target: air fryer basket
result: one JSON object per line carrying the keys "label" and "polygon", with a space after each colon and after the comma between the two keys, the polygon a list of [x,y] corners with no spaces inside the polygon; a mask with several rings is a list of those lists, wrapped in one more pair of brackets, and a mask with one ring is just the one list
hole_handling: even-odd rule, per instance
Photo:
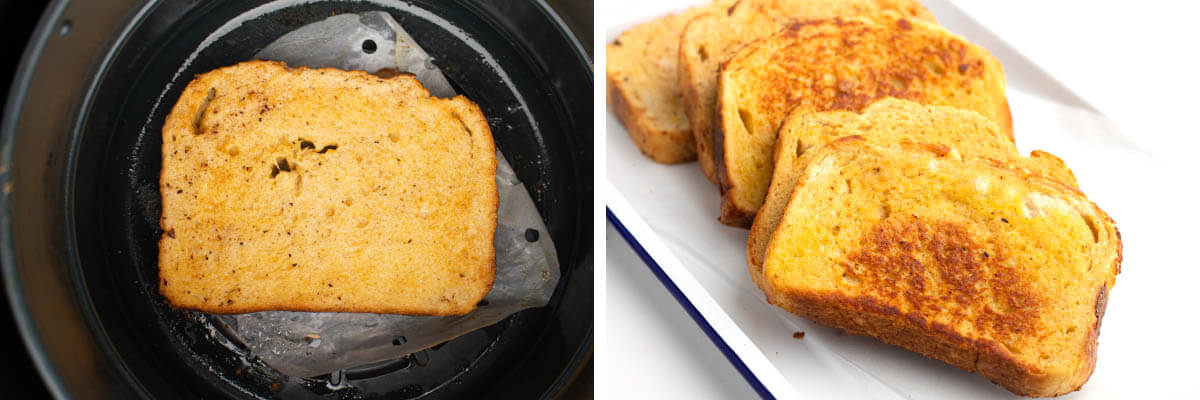
{"label": "air fryer basket", "polygon": [[[244,13],[261,5],[256,2],[160,2],[137,6],[120,1],[52,4],[36,31],[9,98],[0,153],[0,176],[3,180],[3,263],[15,314],[33,356],[53,393],[82,397],[241,398],[408,398],[547,397],[563,387],[591,352],[592,285],[590,200],[592,196],[591,67],[583,51],[545,4],[529,2],[381,1],[357,3],[330,1],[287,5],[261,15]],[[502,322],[401,360],[353,369],[334,377],[287,377],[273,371],[224,337],[202,314],[168,308],[157,291],[158,185],[160,130],[164,117],[188,81],[197,73],[243,61],[283,33],[335,13],[386,10],[429,52],[458,91],[478,103],[489,120],[498,145],[529,189],[557,246],[563,276],[548,307],[523,311]],[[206,41],[218,28],[240,18],[241,24]]]}

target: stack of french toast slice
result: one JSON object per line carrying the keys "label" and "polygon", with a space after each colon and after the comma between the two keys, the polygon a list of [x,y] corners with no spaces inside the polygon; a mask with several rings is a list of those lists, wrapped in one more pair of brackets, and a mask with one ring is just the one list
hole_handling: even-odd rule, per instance
{"label": "stack of french toast slice", "polygon": [[1078,390],[1094,371],[1101,320],[1122,259],[1120,234],[1111,218],[1082,193],[1065,161],[1043,150],[1022,155],[1016,147],[1002,64],[985,49],[939,26],[931,13],[914,0],[719,0],[633,27],[607,46],[607,90],[611,107],[645,156],[661,163],[680,163],[696,159],[722,199],[716,218],[725,225],[748,229],[747,270],[769,303],[821,324],[876,338],[980,374],[1018,395],[1051,397]]}

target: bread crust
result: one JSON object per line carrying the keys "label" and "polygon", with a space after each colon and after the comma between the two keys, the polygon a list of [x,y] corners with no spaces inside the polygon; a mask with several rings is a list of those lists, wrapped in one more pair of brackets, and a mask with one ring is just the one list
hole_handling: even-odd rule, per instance
{"label": "bread crust", "polygon": [[1088,372],[1070,381],[1061,383],[1038,371],[1037,367],[1018,360],[998,342],[982,339],[965,337],[946,325],[929,321],[916,313],[903,313],[892,307],[865,296],[849,297],[835,293],[813,294],[784,291],[774,296],[772,303],[788,311],[829,327],[841,329],[850,334],[873,337],[885,343],[897,346],[955,366],[972,373],[979,373],[993,382],[1018,395],[1032,397],[1053,397],[1076,391],[1085,383],[1095,365],[1097,326],[1090,331],[1083,369]]}
{"label": "bread crust", "polygon": [[[756,212],[751,212],[745,207],[741,206],[733,201],[727,200],[733,195],[729,192],[736,189],[737,185],[726,165],[725,155],[728,151],[737,149],[727,149],[724,130],[728,123],[724,113],[716,113],[711,138],[713,145],[713,161],[720,194],[722,198],[718,217],[718,221],[726,226],[748,228],[752,226]],[[723,92],[722,85],[718,84],[718,93]],[[717,98],[724,97],[720,93]]]}

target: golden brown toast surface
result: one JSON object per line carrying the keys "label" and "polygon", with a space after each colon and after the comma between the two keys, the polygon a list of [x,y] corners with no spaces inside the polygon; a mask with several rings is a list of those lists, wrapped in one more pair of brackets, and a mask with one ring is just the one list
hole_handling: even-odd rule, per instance
{"label": "golden brown toast surface", "polygon": [[663,163],[678,163],[695,160],[696,151],[689,122],[683,108],[682,97],[677,81],[677,58],[680,34],[689,19],[709,10],[722,10],[732,4],[734,0],[720,0],[692,8],[681,13],[664,16],[629,29],[606,46],[606,79],[608,100],[618,118],[642,153],[652,160]]}
{"label": "golden brown toast surface", "polygon": [[998,123],[1011,138],[1011,123],[1005,93],[1005,82],[1001,65],[987,51],[935,25],[922,21],[886,13],[874,19],[831,19],[796,24],[780,33],[747,46],[725,64],[719,75],[716,131],[714,137],[718,173],[723,197],[720,221],[726,225],[748,227],[765,197],[773,166],[772,157],[776,134],[783,119],[791,110],[812,111],[844,110],[858,111],[880,98],[895,97],[926,104],[952,106],[975,111]]}
{"label": "golden brown toast surface", "polygon": [[1034,151],[1030,157],[1021,157],[1008,135],[993,122],[972,111],[942,106],[927,106],[904,100],[889,98],[877,101],[865,109],[861,115],[847,111],[800,111],[788,116],[780,128],[774,151],[774,169],[766,199],[756,215],[748,239],[747,255],[749,272],[756,283],[760,282],[762,260],[765,255],[768,241],[775,230],[794,189],[797,177],[807,164],[806,155],[835,139],[846,136],[859,135],[878,145],[898,144],[903,141],[943,145],[958,152],[963,156],[982,156],[1010,163],[1014,166],[1077,187],[1075,179],[1070,170],[1057,157],[1042,151]]}
{"label": "golden brown toast surface", "polygon": [[706,176],[713,182],[717,182],[713,160],[712,130],[717,100],[717,74],[720,66],[749,43],[776,33],[794,23],[812,19],[874,15],[886,11],[932,22],[935,18],[916,0],[743,0],[723,9],[710,10],[691,19],[679,37],[678,60],[678,84],[683,96],[684,107],[690,121],[700,165]]}
{"label": "golden brown toast surface", "polygon": [[163,126],[161,185],[163,234],[159,243],[160,291],[173,306],[217,313],[237,313],[266,310],[328,311],[444,315],[463,314],[472,310],[490,289],[495,273],[493,237],[496,229],[497,196],[495,147],[487,122],[477,106],[462,96],[446,99],[432,98],[414,77],[406,74],[384,79],[364,73],[327,69],[287,68],[281,63],[255,60],[198,75],[183,92]]}
{"label": "golden brown toast surface", "polygon": [[802,174],[768,249],[763,268],[763,288],[770,302],[819,323],[876,338],[981,374],[1019,395],[1052,396],[1076,390],[1088,379],[1095,366],[1097,338],[1108,294],[1121,267],[1121,241],[1113,221],[1084,195],[1063,184],[1007,167],[1001,162],[977,158],[958,159],[958,154],[936,145],[873,146],[861,137],[844,137],[815,152]]}

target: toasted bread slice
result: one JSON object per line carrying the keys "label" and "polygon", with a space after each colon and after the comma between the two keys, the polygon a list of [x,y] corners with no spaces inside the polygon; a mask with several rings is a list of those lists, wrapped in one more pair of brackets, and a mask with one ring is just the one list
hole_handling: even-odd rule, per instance
{"label": "toasted bread slice", "polygon": [[1024,172],[989,159],[958,158],[958,154],[936,145],[873,146],[864,139],[852,136],[836,140],[815,153],[806,166],[767,251],[763,273],[764,291],[769,302],[818,323],[875,338],[981,374],[1018,395],[1051,396],[1077,390],[1089,377],[1095,367],[1098,334],[1108,295],[1121,266],[1121,238],[1112,220],[1082,194],[1061,183]]}
{"label": "toasted bread slice", "polygon": [[761,267],[769,239],[776,228],[795,187],[797,177],[809,160],[805,156],[835,139],[846,136],[859,135],[881,145],[917,142],[945,146],[958,152],[963,156],[982,156],[1009,163],[1015,167],[1077,187],[1075,177],[1060,159],[1044,151],[1035,151],[1028,157],[1020,157],[1016,147],[1009,138],[995,123],[972,111],[942,106],[927,106],[905,100],[888,98],[877,101],[865,109],[861,115],[847,111],[800,111],[788,116],[780,129],[774,151],[774,169],[766,199],[756,215],[749,236],[747,250],[748,267],[754,282],[760,283]]}
{"label": "toasted bread slice", "polygon": [[185,89],[164,123],[160,185],[163,233],[159,242],[159,289],[172,306],[216,313],[240,313],[265,310],[280,310],[452,315],[469,313],[490,290],[495,275],[494,236],[497,225],[496,155],[490,128],[477,105],[461,96],[447,99],[435,98],[410,74],[383,79],[366,73],[327,69],[288,68],[280,62],[246,62],[198,75]]}
{"label": "toasted bread slice", "polygon": [[741,0],[730,8],[714,10],[695,16],[687,24],[679,38],[678,84],[682,92],[685,109],[690,122],[700,165],[706,176],[717,184],[713,152],[712,131],[717,95],[717,74],[720,66],[746,45],[758,39],[769,36],[797,22],[813,19],[874,15],[887,10],[914,18],[934,22],[934,16],[915,0]]}
{"label": "toasted bread slice", "polygon": [[696,150],[689,122],[685,114],[676,72],[679,37],[685,25],[692,17],[711,10],[723,10],[732,4],[734,0],[718,0],[708,4],[691,8],[682,13],[669,15],[641,24],[623,33],[606,46],[606,70],[608,98],[614,112],[642,153],[654,161],[671,164],[695,160]]}
{"label": "toasted bread slice", "polygon": [[716,158],[723,198],[720,221],[731,226],[748,227],[764,198],[772,170],[771,157],[777,131],[784,117],[794,109],[805,111],[847,110],[858,111],[880,98],[897,97],[927,104],[952,106],[975,111],[994,121],[1011,137],[1011,123],[1005,93],[1005,79],[1000,63],[985,50],[933,24],[887,13],[874,19],[831,19],[797,24],[778,34],[747,46],[724,66],[719,76],[719,100],[715,134]]}

